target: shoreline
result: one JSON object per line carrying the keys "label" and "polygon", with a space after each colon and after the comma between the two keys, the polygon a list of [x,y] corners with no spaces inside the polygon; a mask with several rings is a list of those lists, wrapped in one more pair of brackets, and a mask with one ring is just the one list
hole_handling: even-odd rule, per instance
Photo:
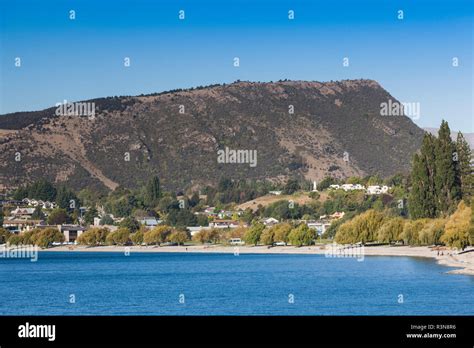
{"label": "shoreline", "polygon": [[[213,245],[168,246],[101,246],[91,247],[75,245],[76,246],[64,245],[42,250],[40,251],[49,252],[125,252],[156,253],[219,253],[260,254],[304,254],[323,255],[327,252],[322,245],[298,247],[288,246],[277,246],[269,248],[266,246],[235,246]],[[461,274],[474,276],[474,247],[466,248],[466,250],[472,250],[472,252],[462,254],[458,254],[454,251],[448,250],[443,250],[443,255],[437,255],[437,250],[431,248],[426,246],[419,247],[403,246],[365,246],[362,257],[369,256],[402,256],[432,258],[436,260],[438,264],[449,267],[457,268],[446,272],[450,274]]]}

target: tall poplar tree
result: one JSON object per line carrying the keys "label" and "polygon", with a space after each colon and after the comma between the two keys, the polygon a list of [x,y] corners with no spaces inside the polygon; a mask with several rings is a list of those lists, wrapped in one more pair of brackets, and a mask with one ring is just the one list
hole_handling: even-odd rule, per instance
{"label": "tall poplar tree", "polygon": [[161,196],[160,183],[159,177],[157,176],[153,176],[148,182],[146,186],[145,199],[145,203],[148,207],[153,208],[157,205]]}
{"label": "tall poplar tree", "polygon": [[437,213],[436,208],[435,182],[434,182],[436,173],[435,158],[435,150],[436,138],[432,135],[428,133],[425,133],[420,151],[420,153],[414,155],[411,178],[412,184],[409,200],[409,208],[410,216],[415,219],[426,217],[435,217]]}
{"label": "tall poplar tree", "polygon": [[457,178],[455,157],[456,147],[451,138],[451,132],[448,123],[443,120],[439,130],[435,148],[435,184],[436,200],[437,214],[441,216],[447,215],[455,209],[460,196],[460,190],[459,181]]}
{"label": "tall poplar tree", "polygon": [[467,200],[467,201],[471,200],[473,194],[474,174],[471,165],[472,153],[469,145],[460,131],[457,136],[456,145],[456,163],[457,167],[458,183],[461,188],[461,198]]}

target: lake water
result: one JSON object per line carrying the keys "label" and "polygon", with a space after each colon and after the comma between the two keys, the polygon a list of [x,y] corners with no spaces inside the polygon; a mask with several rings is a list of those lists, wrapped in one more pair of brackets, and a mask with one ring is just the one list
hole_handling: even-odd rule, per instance
{"label": "lake water", "polygon": [[28,259],[0,259],[0,315],[7,315],[462,315],[474,315],[474,276],[445,274],[450,268],[438,265],[434,260],[419,258],[370,256],[359,262],[355,259],[341,259],[327,258],[322,255],[249,255],[184,253],[133,253],[127,257],[124,253],[94,252],[69,253],[65,252],[40,252],[38,262],[32,262]]}

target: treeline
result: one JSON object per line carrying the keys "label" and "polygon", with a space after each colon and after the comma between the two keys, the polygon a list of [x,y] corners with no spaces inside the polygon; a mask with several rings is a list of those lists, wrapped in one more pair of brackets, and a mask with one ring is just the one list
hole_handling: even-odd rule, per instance
{"label": "treeline", "polygon": [[12,197],[16,200],[21,200],[25,198],[54,202],[58,205],[59,208],[74,210],[80,208],[80,200],[74,191],[63,185],[56,186],[44,179],[40,179],[34,183],[20,187],[12,193]]}
{"label": "treeline", "polygon": [[406,245],[441,245],[441,244],[460,249],[464,249],[467,245],[474,245],[474,218],[473,209],[461,201],[453,215],[443,218],[428,219],[430,218],[408,219],[397,216],[391,216],[375,210],[369,210],[340,225],[337,230],[335,237],[335,241],[341,244],[366,243],[370,242],[391,243],[402,243]]}
{"label": "treeline", "polygon": [[294,246],[313,245],[317,237],[316,230],[310,228],[304,223],[295,225],[288,223],[283,223],[268,227],[260,223],[256,223],[249,227],[242,226],[230,229],[221,229],[213,228],[201,230],[191,238],[191,234],[185,229],[178,229],[171,226],[165,225],[158,226],[152,229],[148,229],[142,226],[134,232],[130,229],[126,227],[120,227],[116,230],[112,232],[108,229],[104,227],[98,227],[92,228],[81,234],[77,241],[79,244],[91,246],[114,245],[161,245],[165,243],[171,243],[179,245],[189,242],[199,243],[228,244],[230,239],[235,238],[239,238],[249,245],[274,245],[275,242],[289,243]]}
{"label": "treeline", "polygon": [[98,227],[90,229],[80,235],[77,240],[79,244],[92,246],[109,245],[144,245],[160,245],[167,242],[174,243],[182,245],[192,237],[188,231],[176,229],[170,226],[164,225],[149,229],[142,227],[133,233],[128,227],[121,227],[111,233],[109,229],[104,227],[100,228]]}
{"label": "treeline", "polygon": [[[167,224],[175,227],[192,226],[207,226],[209,222],[206,216],[201,214],[193,214],[203,210],[205,205],[215,206],[217,211],[224,209],[230,209],[237,204],[259,197],[278,187],[267,181],[221,179],[216,187],[204,187],[203,192],[207,198],[203,200],[197,191],[187,194],[164,191],[161,187],[159,178],[155,175],[137,189],[129,189],[120,187],[106,195],[89,189],[84,189],[76,193],[62,185],[56,186],[45,180],[40,180],[28,185],[19,188],[13,192],[13,198],[20,200],[27,198],[54,202],[58,204],[58,208],[49,213],[48,220],[49,224],[72,223],[79,223],[79,217],[84,224],[92,224],[94,217],[99,216],[96,208],[101,208],[102,224],[114,224],[111,215],[117,218],[129,218],[156,217],[162,219]],[[33,219],[46,219],[46,215],[39,206],[33,215]],[[290,180],[285,187],[290,191],[300,186],[298,183]],[[80,206],[90,207],[81,217]],[[250,221],[256,216],[251,216]]]}
{"label": "treeline", "polygon": [[63,234],[57,229],[53,228],[35,229],[18,234],[13,234],[6,230],[0,227],[0,244],[7,243],[11,245],[36,245],[42,248],[47,248],[51,246],[55,242],[64,242],[65,239]]}
{"label": "treeline", "polygon": [[305,223],[296,224],[286,223],[282,223],[269,227],[257,222],[248,227],[239,227],[231,229],[205,229],[195,234],[193,238],[195,242],[204,243],[221,243],[226,244],[231,238],[239,238],[244,241],[248,245],[266,245],[271,246],[278,242],[286,244],[290,244],[296,246],[313,245],[317,237],[317,233],[315,229],[310,229]]}

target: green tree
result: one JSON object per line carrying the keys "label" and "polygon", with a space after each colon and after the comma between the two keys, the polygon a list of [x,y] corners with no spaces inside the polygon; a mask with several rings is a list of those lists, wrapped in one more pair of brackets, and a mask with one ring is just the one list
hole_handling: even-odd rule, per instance
{"label": "green tree", "polygon": [[415,219],[426,217],[432,218],[437,216],[436,197],[435,179],[436,173],[436,160],[435,158],[436,138],[429,133],[425,133],[419,155],[415,153],[413,160],[411,179],[412,183],[409,199],[409,208],[410,216]]}
{"label": "green tree", "polygon": [[12,235],[12,233],[5,229],[0,227],[0,244],[4,244],[8,242],[8,240]]}
{"label": "green tree", "polygon": [[184,209],[172,210],[170,211],[166,219],[166,223],[173,226],[183,227],[192,226],[196,226],[198,223],[196,215],[192,213],[189,209],[183,208]]}
{"label": "green tree", "polygon": [[45,219],[45,215],[42,211],[42,209],[40,205],[38,205],[35,209],[31,217],[34,220],[43,220]]}
{"label": "green tree", "polygon": [[244,241],[248,244],[252,244],[256,246],[258,243],[260,239],[260,237],[266,226],[261,223],[255,223],[247,230],[244,236]]}
{"label": "green tree", "polygon": [[337,180],[331,177],[326,177],[317,185],[317,189],[320,191],[322,191],[328,188],[329,188],[330,185],[337,184]]}
{"label": "green tree", "polygon": [[154,208],[159,202],[161,196],[160,181],[158,176],[153,176],[148,182],[146,186],[145,199],[145,205],[150,208]]}
{"label": "green tree", "polygon": [[310,245],[314,243],[314,241],[317,237],[317,233],[315,229],[311,229],[305,224],[301,224],[294,229],[293,228],[288,237],[291,244],[291,245],[295,246],[300,247],[304,245]]}
{"label": "green tree", "polygon": [[286,183],[283,190],[284,193],[290,195],[294,193],[300,189],[300,186],[297,180],[295,179],[289,179]]}
{"label": "green tree", "polygon": [[199,194],[198,192],[194,192],[189,201],[189,205],[190,207],[194,207],[199,204],[200,200]]}
{"label": "green tree", "polygon": [[438,137],[435,148],[435,178],[436,202],[436,206],[438,215],[445,216],[451,212],[456,206],[460,196],[460,188],[456,173],[456,164],[454,160],[455,156],[456,148],[451,138],[451,132],[448,123],[443,120],[438,133]]}
{"label": "green tree", "polygon": [[99,224],[102,225],[113,225],[114,223],[114,221],[110,215],[106,214],[100,219]]}
{"label": "green tree", "polygon": [[274,236],[275,228],[273,227],[269,228],[264,229],[260,236],[260,243],[264,245],[273,245],[274,241]]}
{"label": "green tree", "polygon": [[52,211],[48,217],[47,221],[49,225],[58,225],[66,223],[70,221],[70,218],[66,210],[61,208],[57,208]]}
{"label": "green tree", "polygon": [[[40,179],[27,187],[27,193],[29,198],[46,201],[54,202],[56,197],[56,189],[51,183],[44,179]],[[22,198],[27,198],[26,196]]]}
{"label": "green tree", "polygon": [[273,227],[274,231],[274,241],[277,242],[284,242],[286,245],[289,241],[288,237],[292,229],[292,228],[291,224],[287,223],[281,223],[279,224],[278,224]]}
{"label": "green tree", "polygon": [[126,228],[133,233],[139,230],[140,226],[140,224],[135,218],[131,217],[126,217],[119,223],[119,227],[123,227]]}
{"label": "green tree", "polygon": [[474,181],[473,178],[474,174],[473,173],[471,164],[472,154],[470,147],[468,143],[460,131],[457,136],[456,145],[456,157],[457,172],[459,179],[459,184],[461,188],[461,197],[465,200],[469,201],[473,194],[473,186]]}
{"label": "green tree", "polygon": [[87,210],[84,215],[84,222],[87,224],[93,224],[94,222],[94,218],[99,215],[96,209],[92,207]]}
{"label": "green tree", "polygon": [[60,209],[61,208],[68,210],[74,210],[79,208],[80,204],[79,200],[76,195],[73,191],[64,186],[60,186],[57,191],[56,196],[56,203]]}
{"label": "green tree", "polygon": [[200,226],[207,226],[209,225],[209,221],[207,216],[203,214],[199,214],[198,216],[197,214],[197,225]]}

